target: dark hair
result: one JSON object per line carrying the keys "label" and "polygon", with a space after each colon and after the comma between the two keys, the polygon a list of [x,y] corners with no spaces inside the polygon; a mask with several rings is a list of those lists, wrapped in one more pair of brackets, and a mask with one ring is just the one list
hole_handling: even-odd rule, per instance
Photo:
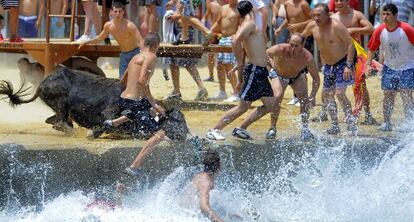
{"label": "dark hair", "polygon": [[211,149],[207,149],[204,154],[203,159],[204,168],[204,172],[210,173],[214,173],[219,170],[220,166],[220,157],[217,151]]}
{"label": "dark hair", "polygon": [[303,45],[305,41],[305,37],[300,33],[296,32],[294,33],[292,33],[289,37],[288,42],[289,42],[292,36],[297,36],[301,38],[301,44]]}
{"label": "dark hair", "polygon": [[391,14],[396,15],[398,13],[398,9],[396,5],[394,4],[387,4],[383,7],[383,11],[387,11],[393,13]]}
{"label": "dark hair", "polygon": [[238,8],[237,6],[238,11],[242,18],[246,15],[250,13],[252,11],[253,7],[253,6],[249,1],[245,0],[246,1],[242,1],[238,3]]}
{"label": "dark hair", "polygon": [[114,8],[120,8],[124,9],[124,4],[120,1],[115,1],[117,0],[113,1],[112,6]]}
{"label": "dark hair", "polygon": [[1,14],[0,16],[0,20],[3,20],[4,18]]}
{"label": "dark hair", "polygon": [[327,4],[323,3],[319,3],[317,4],[316,4],[314,8],[315,8],[321,7],[322,8],[324,13],[329,14],[329,6]]}
{"label": "dark hair", "polygon": [[150,32],[152,33],[148,33],[146,37],[145,35],[144,42],[144,46],[151,47],[153,47],[159,44],[160,44],[160,38],[158,34],[154,32]]}

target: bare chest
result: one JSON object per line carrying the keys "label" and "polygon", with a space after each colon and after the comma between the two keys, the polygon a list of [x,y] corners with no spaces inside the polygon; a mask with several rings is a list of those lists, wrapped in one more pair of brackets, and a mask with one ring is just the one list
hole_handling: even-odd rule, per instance
{"label": "bare chest", "polygon": [[38,1],[36,0],[21,0],[20,3],[20,14],[24,15],[25,16],[32,16],[37,14]]}
{"label": "bare chest", "polygon": [[337,15],[333,18],[335,18],[347,27],[347,28],[360,27],[360,25],[356,16],[352,16],[354,15],[352,14],[348,15]]}

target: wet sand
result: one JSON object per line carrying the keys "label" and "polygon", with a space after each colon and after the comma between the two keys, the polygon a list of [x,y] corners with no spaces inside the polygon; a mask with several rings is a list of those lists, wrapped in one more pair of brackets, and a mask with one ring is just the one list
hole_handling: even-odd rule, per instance
{"label": "wet sand", "polygon": [[[55,113],[39,99],[29,104],[25,104],[12,108],[4,100],[0,102],[0,143],[15,143],[24,145],[27,149],[62,149],[85,148],[91,151],[100,153],[114,147],[134,147],[141,146],[144,141],[127,139],[109,135],[104,135],[101,139],[91,140],[86,139],[86,129],[76,126],[74,132],[69,135],[52,129],[51,125],[44,123],[45,119]],[[278,138],[298,137],[300,132],[300,126],[299,107],[286,105],[292,97],[292,91],[289,87],[285,94],[278,126]],[[213,127],[224,113],[221,109],[209,111],[192,109],[184,111],[189,127],[195,135],[204,136],[207,130]],[[382,92],[380,88],[380,81],[378,77],[368,78],[368,86],[370,91],[372,112],[375,118],[380,122],[382,121]],[[151,83],[152,94],[160,100],[172,91],[172,82],[164,80],[161,69],[157,68]],[[181,93],[185,101],[192,101],[197,92],[197,87],[191,77],[185,69],[181,69]],[[269,127],[270,116],[266,116],[252,125],[248,130],[258,142],[262,141]],[[1,79],[11,80],[17,90],[20,82],[17,68],[2,69]],[[394,134],[378,132],[374,126],[364,126],[358,125],[360,136],[390,136]],[[329,123],[311,123],[310,126],[317,134],[324,135]],[[225,128],[224,132],[229,138],[228,142],[232,142],[231,133],[232,129],[240,124],[246,114]],[[214,96],[218,91],[218,81],[214,82],[204,82],[210,96]],[[395,123],[402,115],[402,107],[400,98],[398,96],[393,117]],[[117,69],[104,70],[108,77],[117,77],[118,73]],[[208,68],[204,66],[199,68],[202,80],[208,76]],[[320,92],[317,98],[319,105],[311,112],[311,116],[315,115],[320,109]],[[342,133],[336,137],[346,136],[346,126],[342,122],[341,127]],[[352,90],[348,88],[348,94],[353,101]],[[231,93],[231,86],[227,82],[227,91]],[[340,110],[339,118],[343,120],[343,112]],[[207,103],[227,103],[210,101]]]}

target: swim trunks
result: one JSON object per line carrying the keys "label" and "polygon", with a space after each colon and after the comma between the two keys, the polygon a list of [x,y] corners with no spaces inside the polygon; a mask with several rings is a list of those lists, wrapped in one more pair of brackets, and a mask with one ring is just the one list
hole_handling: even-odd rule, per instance
{"label": "swim trunks", "polygon": [[126,52],[121,52],[120,54],[120,58],[119,75],[120,80],[124,74],[125,70],[126,70],[131,59],[136,55],[140,53],[140,49],[138,47]]}
{"label": "swim trunks", "polygon": [[161,0],[140,0],[139,2],[139,6],[147,6],[152,5],[161,6]]}
{"label": "swim trunks", "polygon": [[267,68],[251,64],[247,64],[244,68],[243,73],[243,78],[244,82],[240,94],[240,99],[247,101],[255,101],[263,97],[273,97],[273,92],[268,78],[269,74]]}
{"label": "swim trunks", "polygon": [[147,99],[130,99],[119,97],[118,104],[121,110],[121,114],[127,117],[139,126],[135,129],[144,133],[154,133],[160,129],[160,124],[152,117],[150,113],[151,105]]}
{"label": "swim trunks", "polygon": [[[218,54],[217,63],[224,64],[234,64],[235,62],[235,58],[234,53],[220,53]],[[230,36],[226,37],[222,37],[219,41],[219,45],[222,46],[231,46],[232,44],[232,37]]]}
{"label": "swim trunks", "polygon": [[347,59],[345,56],[344,58],[340,60],[336,63],[332,65],[325,64],[323,67],[324,81],[323,85],[325,90],[326,89],[345,88],[350,85],[354,84],[354,77],[352,74],[350,79],[346,80],[343,78],[344,70],[346,66]]}
{"label": "swim trunks", "polygon": [[297,79],[302,75],[307,73],[307,68],[303,68],[296,76],[297,77],[291,78],[287,78],[280,76],[281,75],[277,73],[275,69],[272,69],[269,73],[269,77],[270,79],[277,78],[281,80],[283,82],[288,85],[290,85],[294,84]]}
{"label": "swim trunks", "polygon": [[36,27],[37,16],[23,16],[19,15],[19,25],[18,32],[19,36],[33,38],[38,36],[38,31]]}
{"label": "swim trunks", "polygon": [[414,89],[414,68],[412,68],[404,70],[395,70],[390,68],[386,65],[384,65],[383,68],[382,72],[381,87],[383,90],[394,90],[394,91],[402,89]]}
{"label": "swim trunks", "polygon": [[0,0],[1,6],[2,4],[3,9],[10,9],[12,7],[19,7],[19,0]]}

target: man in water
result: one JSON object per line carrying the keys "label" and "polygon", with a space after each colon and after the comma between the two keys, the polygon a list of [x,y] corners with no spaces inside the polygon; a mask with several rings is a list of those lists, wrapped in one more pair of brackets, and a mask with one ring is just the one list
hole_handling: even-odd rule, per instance
{"label": "man in water", "polygon": [[102,31],[98,36],[91,40],[82,43],[77,49],[81,49],[85,44],[98,44],[102,42],[110,34],[115,38],[119,45],[121,52],[120,57],[119,78],[121,79],[125,72],[131,59],[140,52],[140,49],[143,43],[143,38],[139,31],[134,23],[124,17],[124,6],[121,2],[115,1],[112,6],[112,15],[113,19],[105,24]]}
{"label": "man in water", "polygon": [[252,103],[258,99],[262,100],[263,105],[255,109],[244,121],[241,126],[234,129],[231,135],[243,139],[253,139],[246,130],[248,126],[269,112],[273,111],[273,92],[268,77],[266,49],[265,37],[263,32],[259,30],[254,21],[253,10],[252,4],[248,1],[240,1],[238,7],[238,11],[241,17],[241,23],[239,29],[235,35],[233,41],[233,49],[236,59],[236,64],[230,72],[234,72],[243,66],[243,48],[246,52],[246,56],[249,62],[244,66],[243,77],[238,79],[238,85],[242,85],[242,78],[244,78],[243,85],[240,94],[240,101],[238,105],[227,112],[219,121],[214,128],[208,131],[206,137],[212,140],[224,140],[225,138],[221,131],[226,126],[247,111]]}
{"label": "man in water", "polygon": [[354,55],[355,49],[352,40],[352,38],[347,29],[342,23],[330,17],[328,5],[322,3],[318,3],[313,10],[313,21],[308,24],[302,34],[306,37],[312,35],[318,44],[321,58],[324,64],[323,71],[324,77],[323,92],[325,95],[324,105],[330,114],[332,125],[327,129],[327,133],[335,135],[339,133],[340,131],[338,120],[337,107],[335,96],[338,98],[342,106],[348,126],[348,130],[354,135],[356,134],[355,120],[352,114],[352,109],[350,100],[347,98],[346,93],[347,86],[354,84]]}
{"label": "man in water", "polygon": [[[288,43],[284,43],[273,46],[267,50],[267,54],[273,62],[273,68],[270,72],[271,83],[275,99],[275,114],[271,120],[271,127],[266,136],[267,139],[276,139],[276,126],[280,110],[280,105],[282,101],[284,93],[288,85],[291,85],[300,102],[300,110],[302,121],[302,131],[301,136],[304,141],[313,137],[308,127],[309,110],[309,106],[315,104],[315,97],[319,87],[320,81],[318,71],[312,55],[308,50],[304,48],[304,44],[305,38],[299,33],[293,33],[290,37]],[[313,80],[311,95],[308,98],[307,85],[307,81],[306,74],[308,70]]]}
{"label": "man in water", "polygon": [[382,13],[383,23],[377,27],[372,36],[368,44],[369,51],[368,52],[366,66],[366,73],[369,74],[372,68],[371,65],[374,52],[380,48],[384,51],[384,66],[382,72],[381,87],[384,91],[383,108],[384,123],[378,129],[381,131],[392,131],[391,117],[394,106],[394,102],[397,92],[400,92],[403,103],[406,119],[412,118],[413,106],[413,98],[412,94],[414,87],[414,28],[407,23],[397,20],[398,12],[397,6],[393,4],[388,4],[383,7]]}
{"label": "man in water", "polygon": [[[357,10],[354,10],[349,4],[349,0],[335,0],[335,7],[338,11],[331,17],[343,23],[355,41],[361,44],[361,39],[362,35],[369,35],[372,33],[373,29],[372,25],[364,15],[364,14]],[[363,124],[373,125],[377,123],[370,111],[370,99],[368,90],[365,79],[365,75],[361,72],[362,73],[356,73],[362,76],[356,76],[356,83],[355,87],[354,94],[356,98],[356,102],[354,112],[354,116],[358,117],[362,108],[364,108],[365,112],[365,120]],[[362,93],[362,98],[357,100],[358,97]]]}

